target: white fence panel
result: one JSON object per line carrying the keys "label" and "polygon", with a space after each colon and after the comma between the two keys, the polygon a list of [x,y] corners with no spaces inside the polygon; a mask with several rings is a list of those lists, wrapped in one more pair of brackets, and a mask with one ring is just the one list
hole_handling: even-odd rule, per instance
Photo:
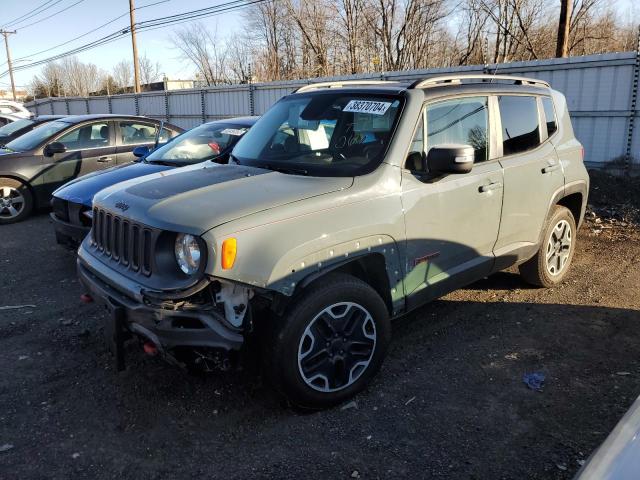
{"label": "white fence panel", "polygon": [[107,97],[90,97],[88,101],[89,101],[89,109],[90,113],[102,112],[109,113],[109,102]]}
{"label": "white fence panel", "polygon": [[[591,166],[601,166],[620,159],[626,152],[634,72],[635,52],[509,63],[490,67],[500,74],[513,74],[533,77],[548,81],[552,87],[566,96],[576,135],[585,147],[585,159]],[[191,128],[205,121],[236,116],[263,114],[277,100],[301,86],[312,82],[364,78],[411,81],[435,75],[477,73],[483,71],[483,66],[472,66],[367,74],[329,78],[288,81],[249,85],[216,86],[203,89],[144,93],[137,96],[130,94],[105,97],[75,98],[39,100],[26,106],[40,114],[85,114],[88,108],[90,113],[140,114],[167,120],[184,128]],[[640,134],[633,135],[632,156],[636,165],[640,168]]]}
{"label": "white fence panel", "polygon": [[140,95],[138,100],[139,108],[139,114],[142,115],[160,119],[166,119],[166,114],[165,97],[164,92],[157,94],[148,94]]}
{"label": "white fence panel", "polygon": [[84,115],[88,113],[88,108],[87,101],[83,99],[69,99],[68,106],[69,104],[69,115]]}

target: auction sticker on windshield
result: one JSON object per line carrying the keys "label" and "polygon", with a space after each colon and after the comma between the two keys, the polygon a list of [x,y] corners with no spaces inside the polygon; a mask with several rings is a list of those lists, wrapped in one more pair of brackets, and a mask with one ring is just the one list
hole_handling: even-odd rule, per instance
{"label": "auction sticker on windshield", "polygon": [[388,108],[392,105],[391,102],[372,101],[366,100],[351,100],[345,107],[343,111],[345,112],[362,113],[366,113],[376,115],[383,115],[387,112]]}
{"label": "auction sticker on windshield", "polygon": [[223,130],[222,129],[221,134],[225,134],[235,136],[239,136],[243,135],[246,131],[246,129],[241,129],[227,128]]}

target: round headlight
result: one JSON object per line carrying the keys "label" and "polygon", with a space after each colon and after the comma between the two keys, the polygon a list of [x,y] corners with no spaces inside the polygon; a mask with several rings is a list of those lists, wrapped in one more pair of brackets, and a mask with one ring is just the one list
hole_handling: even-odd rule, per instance
{"label": "round headlight", "polygon": [[176,260],[180,268],[185,274],[192,275],[198,271],[200,264],[200,258],[201,256],[200,247],[197,240],[193,235],[187,234],[178,234],[175,243],[175,254]]}

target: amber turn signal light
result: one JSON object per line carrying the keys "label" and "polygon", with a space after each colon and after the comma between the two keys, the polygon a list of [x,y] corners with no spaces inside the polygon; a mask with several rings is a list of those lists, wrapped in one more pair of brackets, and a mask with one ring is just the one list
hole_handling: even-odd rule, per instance
{"label": "amber turn signal light", "polygon": [[222,244],[221,255],[221,265],[223,269],[231,269],[233,266],[236,258],[237,250],[237,242],[236,238],[229,238],[224,240]]}

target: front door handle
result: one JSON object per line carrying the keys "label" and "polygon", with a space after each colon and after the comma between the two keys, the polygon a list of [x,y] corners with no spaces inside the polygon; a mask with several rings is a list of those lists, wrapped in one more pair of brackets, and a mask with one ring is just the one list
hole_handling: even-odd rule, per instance
{"label": "front door handle", "polygon": [[98,158],[97,162],[102,163],[106,163],[111,161],[112,159],[112,157],[108,156],[103,156]]}
{"label": "front door handle", "polygon": [[479,187],[479,192],[481,193],[485,193],[493,190],[497,190],[503,187],[501,182],[494,182],[489,184],[483,185]]}
{"label": "front door handle", "polygon": [[542,169],[542,173],[544,174],[552,172],[560,168],[560,165],[558,164],[552,164],[554,165],[549,165],[546,167]]}

